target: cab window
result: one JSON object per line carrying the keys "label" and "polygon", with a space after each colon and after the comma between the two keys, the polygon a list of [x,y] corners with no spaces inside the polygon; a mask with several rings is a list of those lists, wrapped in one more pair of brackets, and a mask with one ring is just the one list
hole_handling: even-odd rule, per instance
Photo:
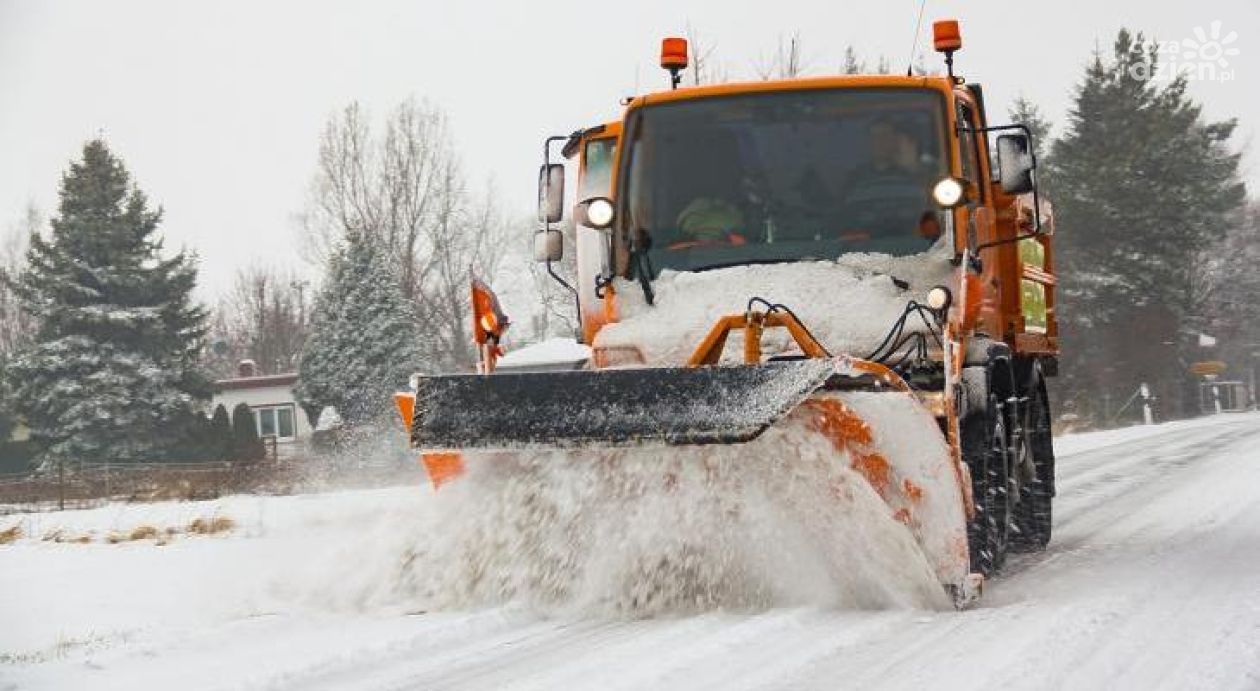
{"label": "cab window", "polygon": [[612,167],[616,148],[616,138],[608,137],[587,142],[583,154],[583,172],[581,182],[579,186],[579,201],[593,197],[602,196],[609,196],[611,192]]}
{"label": "cab window", "polygon": [[979,155],[977,139],[975,135],[973,111],[966,103],[959,103],[957,111],[959,130],[962,176],[983,190],[979,162]]}

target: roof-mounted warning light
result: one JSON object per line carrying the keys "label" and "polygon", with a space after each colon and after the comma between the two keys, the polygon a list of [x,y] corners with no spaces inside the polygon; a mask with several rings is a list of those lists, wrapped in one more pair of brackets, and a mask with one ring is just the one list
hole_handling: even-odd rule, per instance
{"label": "roof-mounted warning light", "polygon": [[939,20],[933,23],[933,37],[934,47],[937,52],[944,53],[948,74],[952,81],[954,77],[953,68],[953,53],[962,47],[961,33],[958,20]]}
{"label": "roof-mounted warning light", "polygon": [[660,63],[662,67],[670,72],[672,88],[676,89],[681,81],[681,73],[688,65],[688,43],[685,38],[675,37],[668,37],[663,39],[661,47]]}

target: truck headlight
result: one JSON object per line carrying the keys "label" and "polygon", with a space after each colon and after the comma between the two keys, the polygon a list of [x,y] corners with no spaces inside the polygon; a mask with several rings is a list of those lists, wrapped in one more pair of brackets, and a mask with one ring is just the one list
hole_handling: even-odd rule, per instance
{"label": "truck headlight", "polygon": [[586,218],[590,227],[598,229],[605,229],[612,225],[615,213],[613,202],[606,198],[600,197],[591,200],[587,203],[586,210]]}
{"label": "truck headlight", "polygon": [[938,181],[932,188],[932,196],[935,202],[943,208],[949,209],[958,206],[964,201],[966,189],[965,182],[957,178],[945,177]]}
{"label": "truck headlight", "polygon": [[927,294],[926,299],[927,306],[931,309],[937,312],[943,312],[948,309],[952,302],[952,293],[947,287],[938,285],[930,289]]}

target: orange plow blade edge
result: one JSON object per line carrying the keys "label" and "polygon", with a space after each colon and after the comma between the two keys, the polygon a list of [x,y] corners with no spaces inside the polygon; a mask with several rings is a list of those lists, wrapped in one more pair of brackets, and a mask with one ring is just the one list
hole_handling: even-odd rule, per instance
{"label": "orange plow blade edge", "polygon": [[[464,466],[462,454],[457,451],[439,451],[437,452],[422,452],[420,460],[426,471],[432,485],[436,489],[459,476],[463,472]],[[413,422],[415,406],[415,394],[399,392],[394,395],[395,404],[401,419],[406,429],[410,429]]]}

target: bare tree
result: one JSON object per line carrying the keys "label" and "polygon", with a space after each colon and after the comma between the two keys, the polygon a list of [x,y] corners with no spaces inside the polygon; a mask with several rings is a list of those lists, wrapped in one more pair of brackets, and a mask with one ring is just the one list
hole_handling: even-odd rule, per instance
{"label": "bare tree", "polygon": [[[579,328],[575,296],[552,276],[544,263],[530,261],[528,265],[533,287],[541,308],[534,316],[538,323],[532,325],[535,338],[540,339],[550,336],[573,336]],[[578,286],[576,260],[576,228],[572,218],[565,218],[557,227],[563,236],[563,241],[566,252],[563,260],[552,264],[551,270],[572,287]],[[529,239],[528,251],[532,254],[533,234],[522,233],[521,237]]]}
{"label": "bare tree", "polygon": [[1260,350],[1260,309],[1254,297],[1260,289],[1260,278],[1254,268],[1260,260],[1260,201],[1253,200],[1233,215],[1232,221],[1222,228],[1216,241],[1200,253],[1200,257],[1189,265],[1191,293],[1190,321],[1193,326],[1221,338],[1224,349],[1235,351],[1231,354],[1253,366],[1260,364],[1260,359],[1253,355]]}
{"label": "bare tree", "polygon": [[374,231],[379,227],[378,206],[374,186],[375,162],[370,145],[370,131],[361,108],[357,102],[349,105],[337,115],[330,118],[321,135],[316,174],[311,186],[310,200],[301,220],[308,239],[303,246],[308,259],[317,264],[325,263],[347,231]]}
{"label": "bare tree", "polygon": [[781,36],[775,51],[769,59],[764,59],[754,66],[755,72],[761,80],[766,81],[773,79],[787,79],[799,77],[806,71],[802,57],[802,44],[799,33],[793,33],[786,43]]}
{"label": "bare tree", "polygon": [[248,358],[254,361],[262,375],[295,371],[297,359],[307,336],[309,324],[308,283],[294,273],[283,273],[273,268],[255,265],[238,271],[232,291],[219,303],[212,326],[210,357],[216,359],[212,365],[217,374],[228,374],[240,359]]}
{"label": "bare tree", "polygon": [[0,238],[0,358],[17,350],[29,341],[37,327],[34,318],[21,309],[15,294],[9,287],[8,280],[15,279],[25,265],[25,256],[31,235],[39,233],[46,223],[44,217],[34,205],[30,203],[21,219],[10,226]]}
{"label": "bare tree", "polygon": [[475,360],[469,325],[469,286],[472,275],[492,282],[504,253],[507,228],[489,192],[475,199],[470,197],[457,164],[449,160],[438,182],[434,220],[426,226],[418,256],[416,306],[423,336],[422,350],[428,351],[426,359],[433,365],[445,369],[467,366]]}
{"label": "bare tree", "polygon": [[376,136],[363,109],[355,102],[330,119],[321,137],[318,165],[304,222],[312,260],[326,260],[348,233],[364,233],[385,245],[397,262],[404,294],[415,306],[425,336],[424,347],[431,367],[452,368],[469,364],[474,357],[467,326],[469,274],[492,280],[503,252],[505,224],[489,190],[479,195],[469,191],[443,112],[427,102],[407,100],[390,113],[381,136]]}
{"label": "bare tree", "polygon": [[844,59],[840,71],[844,74],[850,75],[865,74],[891,74],[892,70],[890,60],[885,56],[879,56],[873,68],[858,53],[853,47],[849,46],[845,48]]}
{"label": "bare tree", "polygon": [[843,64],[841,68],[842,73],[848,75],[854,75],[866,73],[866,66],[865,61],[860,58],[855,50],[852,46],[848,46],[845,50]]}
{"label": "bare tree", "polygon": [[201,362],[202,369],[213,379],[236,377],[239,361],[250,357],[246,341],[229,326],[228,310],[226,306],[227,299],[223,298],[211,313],[206,348],[202,351]]}
{"label": "bare tree", "polygon": [[718,84],[729,80],[726,70],[717,64],[714,54],[717,44],[712,44],[688,21],[684,34],[687,39],[690,53],[691,80],[693,85]]}

